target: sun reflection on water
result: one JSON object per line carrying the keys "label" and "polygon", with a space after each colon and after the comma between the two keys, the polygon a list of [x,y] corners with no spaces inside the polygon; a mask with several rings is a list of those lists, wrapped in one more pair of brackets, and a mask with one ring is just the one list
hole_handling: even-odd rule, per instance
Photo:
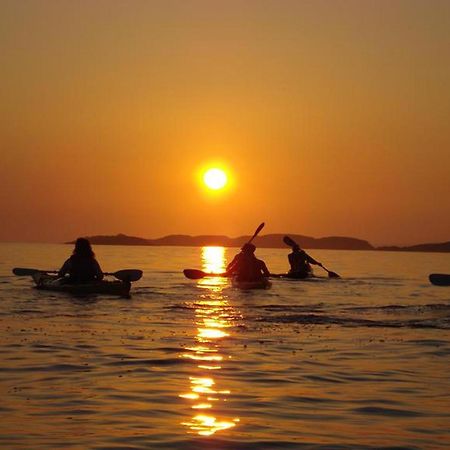
{"label": "sun reflection on water", "polygon": [[[202,247],[202,270],[211,273],[220,273],[225,271],[225,247]],[[219,292],[222,290],[223,286],[227,284],[227,279],[224,277],[206,277],[198,281],[199,286],[211,290],[209,291]]]}
{"label": "sun reflection on water", "polygon": [[[229,357],[221,353],[221,340],[229,336],[228,330],[232,325],[232,321],[235,314],[232,309],[222,291],[227,282],[224,277],[208,277],[198,281],[199,287],[205,289],[205,293],[199,296],[195,303],[195,324],[197,331],[195,338],[196,344],[190,347],[185,348],[186,352],[180,356],[192,360],[197,363],[194,374],[189,378],[189,392],[181,393],[180,397],[191,402],[191,409],[202,412],[193,416],[190,420],[182,423],[188,428],[188,433],[193,433],[203,436],[210,436],[218,432],[234,427],[240,419],[233,417],[217,417],[220,415],[214,413],[214,406],[226,402],[226,398],[231,392],[227,389],[219,389],[213,376],[218,374],[224,363]],[[202,254],[203,269],[205,272],[220,273],[225,270],[225,249],[221,247],[202,247]]]}

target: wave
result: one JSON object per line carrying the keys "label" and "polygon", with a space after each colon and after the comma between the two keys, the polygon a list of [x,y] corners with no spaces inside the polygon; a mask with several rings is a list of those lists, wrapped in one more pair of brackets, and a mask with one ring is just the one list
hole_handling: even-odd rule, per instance
{"label": "wave", "polygon": [[213,448],[223,450],[298,450],[405,450],[418,450],[421,448],[413,445],[409,446],[357,445],[350,443],[315,444],[306,442],[290,441],[281,439],[277,440],[267,440],[255,439],[245,442],[236,440],[212,438],[194,439],[180,439],[160,442],[143,437],[128,437],[124,439],[119,438],[113,439],[112,445],[99,446],[95,448],[98,450],[117,450],[160,449],[169,449],[182,448],[186,450],[208,450]]}
{"label": "wave", "polygon": [[375,327],[398,328],[423,328],[442,329],[446,330],[450,329],[450,317],[422,319],[400,320],[387,320],[365,319],[349,317],[342,317],[329,315],[307,314],[285,314],[283,315],[271,316],[256,318],[255,321],[259,322],[282,323],[289,324],[320,325],[336,325],[346,327]]}

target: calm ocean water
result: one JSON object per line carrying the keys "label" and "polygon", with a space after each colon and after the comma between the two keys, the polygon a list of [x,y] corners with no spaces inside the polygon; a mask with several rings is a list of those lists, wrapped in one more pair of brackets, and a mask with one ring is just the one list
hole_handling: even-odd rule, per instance
{"label": "calm ocean water", "polygon": [[[430,286],[426,276],[432,272],[450,273],[450,254],[325,251],[310,251],[311,255],[344,277],[340,280],[329,280],[320,268],[315,273],[323,277],[306,282],[274,280],[272,290],[244,292],[231,288],[225,279],[185,280],[182,268],[220,269],[235,253],[237,249],[156,247],[94,247],[104,271],[132,268],[144,269],[144,278],[133,285],[131,299],[100,297],[76,298],[64,294],[35,291],[29,278],[14,277],[10,271],[14,267],[58,268],[71,251],[71,246],[34,244],[0,244],[0,448],[11,449],[273,449],[448,449],[450,445],[450,288]],[[265,249],[256,251],[273,273],[287,270],[287,250]]]}

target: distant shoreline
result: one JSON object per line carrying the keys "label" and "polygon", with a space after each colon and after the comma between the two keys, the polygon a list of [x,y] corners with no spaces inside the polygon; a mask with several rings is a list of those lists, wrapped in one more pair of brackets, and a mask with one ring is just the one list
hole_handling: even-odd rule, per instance
{"label": "distant shoreline", "polygon": [[[192,247],[209,246],[240,247],[249,240],[251,236],[242,236],[234,238],[230,238],[226,236],[210,235],[191,236],[189,235],[170,235],[156,239],[149,239],[121,234],[115,235],[105,235],[85,236],[94,245],[126,245],[149,246],[175,246]],[[303,248],[308,249],[349,250],[366,250],[400,252],[431,252],[446,253],[450,252],[450,241],[439,243],[427,243],[409,246],[385,246],[375,247],[365,240],[349,237],[341,237],[337,236],[318,238],[314,238],[307,236],[292,234],[288,235]],[[269,234],[256,237],[253,241],[258,248],[287,248],[282,239],[285,234]],[[71,244],[75,241],[70,241],[65,244]]]}

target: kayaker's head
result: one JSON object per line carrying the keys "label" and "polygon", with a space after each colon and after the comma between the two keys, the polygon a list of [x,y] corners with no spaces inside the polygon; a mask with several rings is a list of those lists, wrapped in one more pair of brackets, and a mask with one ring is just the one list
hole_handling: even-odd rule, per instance
{"label": "kayaker's head", "polygon": [[254,254],[254,253],[256,249],[255,245],[254,245],[250,243],[245,243],[241,249],[244,254]]}
{"label": "kayaker's head", "polygon": [[294,252],[300,252],[301,250],[299,246],[299,244],[298,246],[297,244],[293,246],[292,249]]}
{"label": "kayaker's head", "polygon": [[91,258],[95,257],[95,255],[91,247],[90,241],[85,238],[78,238],[75,243],[75,249],[74,247],[73,255],[84,257],[91,257]]}

